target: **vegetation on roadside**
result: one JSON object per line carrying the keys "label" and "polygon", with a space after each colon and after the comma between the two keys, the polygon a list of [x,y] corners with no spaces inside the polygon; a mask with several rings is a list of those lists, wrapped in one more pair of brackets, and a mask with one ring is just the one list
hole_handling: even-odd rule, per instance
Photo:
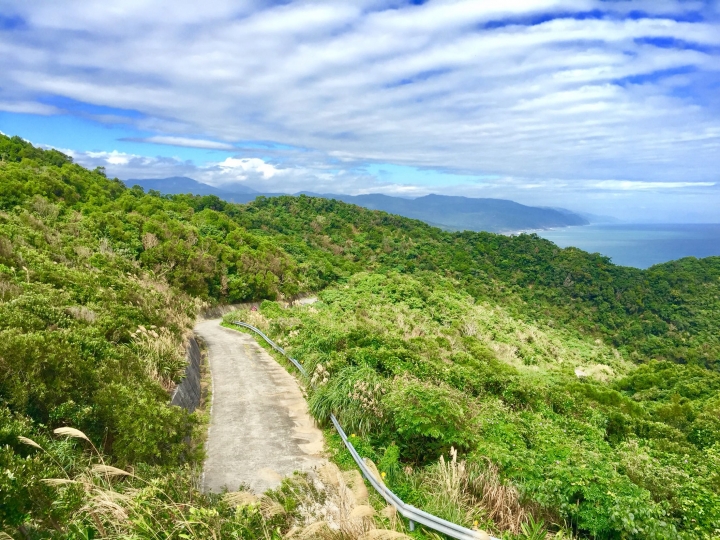
{"label": "vegetation on roadside", "polygon": [[[466,469],[479,477],[505,480],[494,485],[516,490],[517,515],[526,514],[551,525],[600,538],[613,538],[617,531],[644,538],[713,537],[720,522],[720,455],[718,413],[720,374],[703,368],[654,361],[634,369],[611,347],[581,335],[568,335],[565,330],[510,320],[501,308],[479,303],[447,281],[413,279],[399,274],[386,275],[359,273],[339,287],[324,290],[317,304],[284,309],[265,301],[253,321],[303,363],[311,374],[310,411],[322,422],[333,412],[344,427],[366,441],[394,490],[409,503],[426,509],[443,507],[432,482],[422,479],[438,467],[437,458],[459,449],[468,461]],[[463,522],[470,526],[489,505],[468,487],[464,496],[478,504],[468,506]],[[442,517],[458,519],[457,506]],[[243,314],[230,314],[227,319],[243,318]]]}
{"label": "vegetation on roadside", "polygon": [[[182,346],[201,305],[265,299],[255,321],[311,370],[310,406],[321,423],[333,411],[404,500],[449,518],[525,538],[539,538],[541,528],[587,538],[712,538],[720,535],[720,333],[720,258],[682,259],[643,271],[615,266],[607,258],[557,246],[534,235],[507,237],[484,233],[448,233],[416,221],[309,196],[261,199],[242,207],[215,198],[147,193],[78,166],[60,152],[36,149],[21,139],[0,136],[0,523],[4,532],[19,538],[161,537],[166,538],[267,538],[288,533],[297,522],[265,516],[258,504],[235,506],[198,492],[193,479],[203,452],[187,441],[199,424],[198,416],[168,405],[169,394],[184,370]],[[287,308],[278,302],[319,290],[319,303]],[[98,450],[81,438],[57,438],[52,431],[66,426],[80,429]],[[131,474],[101,472],[103,463]]]}

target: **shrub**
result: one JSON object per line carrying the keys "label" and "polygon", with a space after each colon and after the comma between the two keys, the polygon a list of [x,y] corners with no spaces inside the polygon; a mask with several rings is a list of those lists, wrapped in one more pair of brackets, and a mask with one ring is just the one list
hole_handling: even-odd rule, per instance
{"label": "shrub", "polygon": [[414,379],[395,378],[383,402],[389,413],[398,436],[402,454],[410,459],[426,462],[447,451],[452,446],[460,448],[469,448],[475,436],[469,430],[472,420],[472,412],[466,399],[457,391],[445,386],[437,386]]}

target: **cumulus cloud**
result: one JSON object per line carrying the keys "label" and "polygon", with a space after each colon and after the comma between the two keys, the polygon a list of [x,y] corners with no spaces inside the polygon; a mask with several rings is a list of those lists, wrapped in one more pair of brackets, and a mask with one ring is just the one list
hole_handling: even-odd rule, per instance
{"label": "cumulus cloud", "polygon": [[248,141],[267,141],[303,149],[238,155],[223,163],[203,165],[133,157],[120,166],[180,170],[188,167],[212,182],[253,181],[290,191],[305,180],[330,191],[383,189],[417,193],[423,188],[385,183],[363,172],[363,165],[374,162],[431,168],[460,174],[498,176],[497,183],[457,184],[468,192],[564,190],[623,192],[646,192],[662,189],[699,189],[716,182],[720,155],[720,23],[714,3],[667,0],[509,0],[501,3],[472,0],[430,0],[418,6],[404,1],[358,0],[342,2],[296,0],[280,3],[257,0],[197,2],[178,0],[171,11],[159,0],[102,3],[0,0],[2,11],[23,21],[15,30],[0,31],[0,65],[5,83],[0,90],[0,108],[48,110],[48,95],[140,114],[127,116],[140,129],[152,132],[146,142],[231,151]]}
{"label": "cumulus cloud", "polygon": [[[264,161],[258,158],[228,158],[217,164],[222,175],[233,176],[237,177],[238,172],[241,171],[240,176],[245,177],[242,173],[255,173],[261,175],[263,179],[269,179],[279,173],[282,175],[283,171]],[[222,177],[215,180],[217,181]]]}
{"label": "cumulus cloud", "polygon": [[[88,157],[93,160],[104,160],[109,165],[128,165],[131,159],[137,158],[140,156],[134,156],[119,152],[115,150],[111,152],[86,152]],[[77,154],[75,154],[76,158]]]}
{"label": "cumulus cloud", "polygon": [[396,191],[392,184],[378,181],[375,177],[359,170],[329,173],[322,168],[309,168],[301,166],[283,167],[255,157],[231,157],[221,161],[198,165],[190,161],[158,156],[151,157],[121,152],[115,150],[108,152],[81,152],[62,150],[80,164],[89,168],[104,167],[108,175],[122,179],[162,178],[176,176],[185,176],[219,188],[230,188],[234,185],[241,184],[262,192],[275,193],[293,193],[310,190],[320,193],[341,192],[345,193],[376,192],[380,191],[391,192]]}
{"label": "cumulus cloud", "polygon": [[190,161],[184,161],[174,158],[157,156],[155,157],[138,155],[117,151],[83,152],[58,149],[73,158],[75,162],[91,169],[98,167],[104,167],[109,177],[117,177],[124,180],[146,178],[160,178],[176,176],[193,176],[198,172],[199,168]]}

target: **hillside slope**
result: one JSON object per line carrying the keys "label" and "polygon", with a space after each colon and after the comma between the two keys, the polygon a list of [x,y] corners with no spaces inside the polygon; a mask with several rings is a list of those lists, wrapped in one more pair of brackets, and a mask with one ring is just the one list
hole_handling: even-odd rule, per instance
{"label": "hillside slope", "polygon": [[[148,194],[78,166],[60,152],[39,150],[18,138],[0,137],[0,444],[0,508],[2,529],[15,536],[106,536],[103,529],[146,538],[141,519],[121,520],[92,512],[93,493],[45,484],[40,479],[82,475],[89,458],[81,445],[52,438],[52,429],[68,425],[84,430],[111,464],[133,467],[181,501],[170,510],[159,491],[142,491],[139,479],[111,484],[123,506],[140,497],[156,525],[194,537],[260,537],[268,526],[286,533],[294,522],[284,514],[265,521],[260,511],[237,512],[222,501],[202,497],[191,485],[199,450],[184,443],[201,419],[167,405],[168,393],[183,372],[181,342],[200,303],[265,300],[259,313],[246,312],[319,376],[309,391],[312,410],[321,423],[331,411],[356,430],[358,448],[377,461],[392,487],[410,502],[451,519],[477,521],[494,531],[514,531],[530,514],[550,528],[588,538],[712,538],[720,521],[720,332],[720,258],[679,260],[643,271],[615,266],[605,257],[559,247],[534,235],[511,237],[476,232],[448,233],[417,221],[330,200],[303,196],[263,198],[241,207],[210,196]],[[439,479],[438,458],[455,447],[467,462],[468,480],[454,505],[441,505],[449,496]],[[493,514],[483,486],[514,498],[512,524]],[[320,290],[321,303],[285,309],[275,301]],[[24,444],[19,436],[31,437],[48,452]]]}

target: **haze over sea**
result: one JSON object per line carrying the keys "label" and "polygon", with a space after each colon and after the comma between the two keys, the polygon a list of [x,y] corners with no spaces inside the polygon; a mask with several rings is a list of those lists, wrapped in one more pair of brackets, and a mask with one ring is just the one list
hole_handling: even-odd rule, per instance
{"label": "haze over sea", "polygon": [[535,231],[538,235],[551,241],[563,248],[573,246],[592,253],[600,253],[611,258],[615,264],[640,268],[647,268],[653,265],[690,256],[701,258],[720,255],[720,224],[607,224],[571,227],[540,231]]}

